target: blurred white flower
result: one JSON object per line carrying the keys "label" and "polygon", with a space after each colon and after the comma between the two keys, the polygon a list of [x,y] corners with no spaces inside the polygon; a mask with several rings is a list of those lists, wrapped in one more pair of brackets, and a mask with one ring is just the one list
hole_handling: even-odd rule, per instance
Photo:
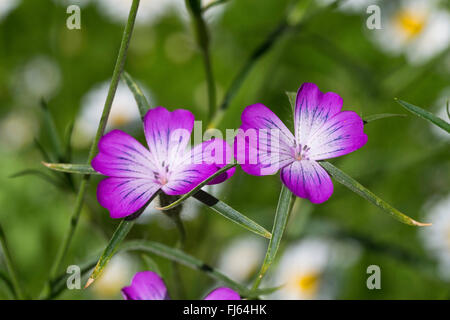
{"label": "blurred white flower", "polygon": [[[450,87],[446,87],[442,92],[440,96],[437,100],[435,104],[437,108],[437,112],[436,115],[444,120],[448,122],[450,122],[450,120],[447,111],[447,103],[449,103],[450,105]],[[430,123],[429,125],[431,130],[433,134],[440,138],[449,140],[450,138],[450,134],[441,128],[434,125]]]}
{"label": "blurred white flower", "polygon": [[282,285],[284,286],[273,294],[273,298],[288,300],[293,300],[316,299],[320,298],[320,289],[323,282],[323,274],[331,257],[331,250],[330,243],[325,240],[313,238],[309,239],[300,240],[300,243],[292,245],[286,249],[282,256],[279,264],[275,272],[274,280],[276,285]]}
{"label": "blurred white flower", "polygon": [[439,263],[439,270],[443,277],[450,281],[450,194],[443,199],[427,206],[426,210],[427,214],[427,218],[433,225],[430,227],[420,229],[421,235],[424,241],[425,246],[435,255]]}
{"label": "blurred white flower", "polygon": [[[86,147],[92,140],[95,136],[102,112],[109,88],[110,82],[106,81],[96,85],[82,98],[81,110],[75,124],[73,139],[74,146],[79,147]],[[132,124],[141,125],[140,114],[133,95],[125,83],[119,82],[118,87],[113,102],[108,121],[106,131]],[[140,86],[148,100],[151,97],[146,89]]]}
{"label": "blurred white flower", "polygon": [[224,273],[232,279],[238,282],[243,282],[248,280],[254,273],[258,271],[261,264],[264,258],[267,243],[259,237],[255,237],[245,236],[246,237],[241,237],[234,240],[224,249],[219,261],[218,268]]}
{"label": "blurred white flower", "polygon": [[13,10],[19,5],[20,1],[21,0],[1,0],[0,3],[0,21],[4,18]]}
{"label": "blurred white flower", "polygon": [[131,279],[135,271],[135,266],[130,256],[123,254],[117,254],[110,261],[101,275],[92,286],[92,290],[96,297],[102,299],[110,299],[120,297],[122,288],[129,285]]}
{"label": "blurred white flower", "polygon": [[1,140],[0,144],[6,149],[14,151],[19,149],[27,145],[32,142],[37,133],[38,129],[39,123],[33,116],[29,111],[28,112],[15,110],[9,113],[0,120],[0,132]]}
{"label": "blurred white flower", "polygon": [[424,62],[446,49],[450,43],[450,13],[446,10],[438,6],[439,2],[436,0],[401,0],[392,2],[384,2],[381,8],[382,24],[382,30],[371,30],[370,33],[374,35],[375,42],[379,44],[382,49],[389,53],[397,55],[403,53],[405,54],[409,62],[413,64],[419,64]]}
{"label": "blurred white flower", "polygon": [[19,68],[13,76],[11,90],[18,101],[23,105],[36,105],[42,97],[46,100],[50,100],[58,91],[61,86],[61,71],[56,61],[46,56],[35,56]]}

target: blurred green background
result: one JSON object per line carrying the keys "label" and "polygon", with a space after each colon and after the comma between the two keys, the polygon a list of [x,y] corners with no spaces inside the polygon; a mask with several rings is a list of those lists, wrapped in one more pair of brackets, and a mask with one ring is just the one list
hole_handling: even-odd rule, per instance
{"label": "blurred green background", "polygon": [[[89,117],[88,107],[101,110],[106,94],[99,89],[110,80],[124,27],[124,12],[131,2],[123,0],[110,1],[116,10],[107,10],[103,1],[2,0],[0,15],[0,221],[5,232],[21,283],[29,297],[37,298],[68,226],[75,199],[72,190],[56,187],[36,175],[10,176],[26,169],[38,170],[53,177],[40,163],[44,159],[33,141],[37,139],[46,150],[53,149],[39,100],[44,97],[61,138],[72,121],[82,128],[72,136],[72,162],[84,163],[89,146],[89,118],[95,125],[99,117]],[[366,299],[449,299],[450,239],[450,211],[449,204],[450,154],[448,134],[409,114],[404,118],[390,118],[369,123],[365,129],[370,141],[362,149],[332,162],[388,202],[419,221],[429,221],[437,205],[448,216],[446,228],[423,231],[400,223],[336,182],[333,196],[324,204],[312,205],[306,200],[297,202],[279,255],[281,259],[285,249],[308,238],[324,239],[338,256],[329,266],[319,268],[318,287],[309,293],[309,298]],[[254,51],[293,9],[292,3],[309,3],[305,13],[317,12],[305,24],[287,29],[268,52],[257,60],[228,110],[219,128],[237,128],[240,124],[240,115],[245,106],[259,102],[269,107],[292,127],[292,117],[285,91],[296,91],[303,82],[315,82],[322,91],[334,91],[343,97],[345,109],[351,109],[363,116],[381,113],[407,113],[392,98],[397,97],[445,117],[445,99],[450,98],[449,2],[436,0],[429,12],[447,13],[447,30],[434,31],[448,36],[444,47],[422,59],[410,59],[407,51],[420,49],[409,44],[394,52],[384,48],[375,32],[389,32],[389,24],[381,31],[368,29],[366,25],[368,0],[361,7],[325,8],[323,1],[253,0],[228,0],[227,4],[207,10],[206,17],[211,36],[211,51],[219,104],[233,79]],[[141,0],[141,12],[132,37],[125,68],[143,87],[152,106],[161,105],[169,109],[184,108],[191,110],[198,120],[207,120],[206,84],[201,56],[196,46],[183,0]],[[203,206],[192,204],[190,219],[186,219],[188,253],[224,270],[243,269],[247,258],[223,258],[224,253],[234,240],[247,235],[253,241],[254,236]],[[218,197],[270,230],[273,220],[281,184],[277,176],[252,177],[239,170],[219,191]],[[99,177],[91,181],[80,223],[64,266],[79,264],[96,255],[104,247],[118,223],[96,202],[95,191]],[[120,288],[129,283],[135,271],[147,269],[141,255],[131,253],[121,257],[107,279],[87,290],[65,290],[57,299],[101,299],[120,298]],[[148,239],[174,246],[177,239],[177,231],[160,212],[151,212],[141,218],[127,239]],[[175,298],[201,299],[216,283],[202,273],[181,267],[183,295]],[[123,87],[124,97],[118,99],[123,110],[112,124],[143,140],[142,124],[126,111],[137,107]],[[67,5],[72,3],[81,5],[81,31],[66,28]],[[366,288],[367,266],[380,265],[382,286],[379,291]],[[176,285],[171,264],[167,260],[154,257],[171,292]],[[383,24],[397,8],[379,0]],[[8,287],[0,280],[0,299],[11,298]],[[265,285],[278,285],[276,264]],[[430,21],[417,20],[424,24],[410,35],[417,38]],[[421,41],[420,46],[430,49],[434,41],[432,37]],[[257,264],[243,278],[251,279]],[[0,270],[6,269],[0,253]],[[339,243],[345,250],[334,250]],[[438,232],[444,232],[442,237],[433,237]]]}

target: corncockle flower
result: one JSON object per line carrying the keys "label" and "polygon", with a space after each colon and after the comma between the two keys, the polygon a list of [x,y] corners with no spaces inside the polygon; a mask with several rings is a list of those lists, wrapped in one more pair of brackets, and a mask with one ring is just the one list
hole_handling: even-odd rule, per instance
{"label": "corncockle flower", "polygon": [[311,83],[303,83],[297,94],[294,116],[295,137],[284,124],[272,111],[262,104],[257,104],[246,107],[241,116],[242,124],[235,138],[235,157],[245,172],[256,176],[276,174],[281,168],[281,180],[296,196],[309,199],[312,203],[322,203],[330,197],[333,191],[333,185],[330,177],[317,161],[336,157],[347,154],[363,146],[367,141],[367,136],[363,131],[363,122],[360,116],[351,111],[341,111],[343,101],[339,95],[331,92],[321,93],[316,85]]}
{"label": "corncockle flower", "polygon": [[[170,298],[165,283],[155,272],[149,271],[143,271],[135,274],[132,280],[131,285],[122,289],[122,293],[125,300],[169,300]],[[240,297],[238,293],[231,289],[226,287],[219,287],[208,294],[203,300],[240,300]]]}
{"label": "corncockle flower", "polygon": [[[99,153],[93,160],[91,164],[95,170],[109,177],[100,182],[97,189],[97,197],[100,204],[109,210],[112,218],[121,218],[131,215],[144,206],[151,198],[159,190],[170,196],[185,194],[213,174],[219,169],[232,161],[232,148],[222,139],[213,139],[202,143],[189,150],[187,147],[194,124],[194,116],[189,110],[180,109],[170,112],[161,106],[148,111],[144,118],[144,131],[148,149],[128,134],[119,130],[114,130],[103,136],[99,142]],[[233,175],[234,167],[209,182],[209,184],[221,183]]]}

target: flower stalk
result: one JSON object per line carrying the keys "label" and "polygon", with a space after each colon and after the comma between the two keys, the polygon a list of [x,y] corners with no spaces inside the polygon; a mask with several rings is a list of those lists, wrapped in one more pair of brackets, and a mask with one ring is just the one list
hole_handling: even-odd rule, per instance
{"label": "flower stalk", "polygon": [[[107,97],[104,106],[102,114],[94,141],[90,149],[87,162],[89,165],[96,153],[98,143],[105,130],[112,104],[122,72],[124,67],[127,51],[131,37],[135,21],[140,0],[133,0],[125,29],[123,34],[117,59],[115,65]],[[50,280],[56,275],[66,255],[69,248],[79,220],[80,215],[83,205],[84,197],[90,177],[90,175],[84,175],[81,181],[78,192],[73,212],[70,223],[69,230],[59,250],[50,272]]]}

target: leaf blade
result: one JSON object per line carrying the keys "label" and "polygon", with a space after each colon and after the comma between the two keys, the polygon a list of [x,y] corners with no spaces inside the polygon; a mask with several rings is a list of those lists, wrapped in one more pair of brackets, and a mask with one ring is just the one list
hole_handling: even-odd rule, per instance
{"label": "leaf blade", "polygon": [[150,108],[150,106],[143,92],[139,86],[136,82],[131,76],[131,75],[126,72],[123,72],[122,77],[125,82],[132,93],[134,97],[138,107],[141,117],[142,118],[144,117],[147,112]]}
{"label": "leaf blade", "polygon": [[270,239],[273,235],[267,230],[261,226],[257,223],[233,208],[225,203],[219,200],[205,191],[201,190],[194,194],[193,197],[224,217],[244,228],[248,230],[265,238]]}
{"label": "leaf blade", "polygon": [[348,188],[363,198],[380,208],[384,211],[390,214],[396,219],[401,222],[408,225],[415,226],[428,226],[432,223],[422,223],[417,221],[413,219],[396,209],[380,198],[373,193],[351,177],[330,163],[325,161],[321,161],[320,164],[334,179]]}
{"label": "leaf blade", "polygon": [[88,175],[94,174],[97,175],[102,175],[96,171],[88,164],[82,164],[52,163],[42,162],[43,165],[52,170],[61,172],[77,174]]}
{"label": "leaf blade", "polygon": [[449,133],[450,133],[450,123],[447,122],[439,117],[428,111],[404,101],[395,98],[395,101],[401,105],[403,107],[409,111],[417,116],[426,120],[441,128]]}
{"label": "leaf blade", "polygon": [[290,212],[292,208],[294,196],[287,187],[283,184],[280,194],[273,225],[272,234],[267,250],[263,264],[253,286],[253,291],[257,290],[260,283],[265,274],[271,265],[275,257],[279,247],[282,237],[284,233]]}
{"label": "leaf blade", "polygon": [[407,117],[407,115],[403,114],[395,114],[387,113],[383,113],[381,114],[376,114],[367,116],[363,118],[364,125],[365,124],[370,123],[370,122],[382,119],[394,117]]}

